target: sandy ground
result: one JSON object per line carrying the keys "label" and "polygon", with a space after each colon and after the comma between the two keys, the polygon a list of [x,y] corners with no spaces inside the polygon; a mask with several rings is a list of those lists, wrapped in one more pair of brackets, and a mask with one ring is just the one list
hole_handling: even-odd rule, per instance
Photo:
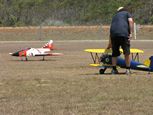
{"label": "sandy ground", "polygon": [[[138,114],[139,112],[134,110],[129,104],[133,104],[133,101],[137,104],[140,103],[140,104],[145,103],[143,107],[137,107],[138,110],[142,110],[142,114],[148,110],[145,106],[150,107],[148,106],[153,106],[153,104],[151,103],[147,105],[146,100],[138,99],[132,101],[129,97],[129,102],[125,101],[122,103],[115,102],[119,106],[116,110],[116,105],[113,101],[113,97],[108,98],[108,103],[100,101],[102,103],[98,103],[98,98],[95,102],[94,99],[90,102],[90,91],[92,96],[92,97],[96,97],[99,92],[101,92],[101,86],[106,85],[103,80],[109,78],[107,79],[115,78],[118,82],[119,78],[124,78],[122,86],[125,87],[124,83],[128,83],[126,75],[113,76],[108,74],[106,75],[98,75],[98,69],[93,67],[89,67],[89,65],[92,61],[89,54],[82,50],[89,48],[105,48],[108,41],[81,41],[54,41],[55,46],[57,50],[52,52],[59,52],[64,54],[64,56],[58,57],[46,57],[46,61],[41,61],[42,57],[30,57],[28,61],[20,61],[20,58],[12,57],[7,53],[13,52],[22,48],[29,47],[41,47],[46,42],[0,42],[0,114],[10,115],[11,113],[15,115],[20,114],[41,114],[59,114],[59,115],[63,114],[67,115],[68,114],[72,115],[77,114],[114,114]],[[140,60],[143,61],[153,54],[153,41],[139,41],[133,40],[131,48],[138,48],[144,50],[145,53],[140,55]],[[140,85],[145,80],[144,86],[147,85],[146,87],[143,87],[144,89],[149,87],[151,92],[151,85],[153,81],[150,77],[150,82],[146,81],[147,72],[137,71],[132,71],[134,72],[131,76],[134,81],[140,77]],[[128,95],[126,92],[131,88],[129,86],[133,82],[131,79],[131,83],[126,87],[129,87],[124,93]],[[109,81],[108,86],[116,84]],[[151,102],[153,101],[153,98],[147,95]],[[130,97],[133,99],[133,95],[139,95],[137,92]],[[111,88],[114,93],[118,90]],[[152,109],[148,111],[149,114],[153,112]],[[112,108],[111,110],[103,107],[108,107]],[[123,69],[119,69],[119,71],[124,71]],[[80,93],[85,91],[87,93]],[[93,93],[95,90],[97,94]],[[135,91],[133,89],[133,94]],[[145,94],[140,95],[145,96]],[[153,74],[150,75],[153,77]],[[135,87],[139,89],[138,87],[134,86]],[[150,86],[148,86],[149,82]]]}

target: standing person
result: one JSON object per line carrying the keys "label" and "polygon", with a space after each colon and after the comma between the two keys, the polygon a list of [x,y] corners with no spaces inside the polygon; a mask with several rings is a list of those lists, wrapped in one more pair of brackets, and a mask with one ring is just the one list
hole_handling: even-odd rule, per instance
{"label": "standing person", "polygon": [[132,73],[130,71],[130,41],[132,37],[133,27],[133,22],[134,24],[131,14],[123,7],[119,7],[117,10],[117,12],[113,18],[112,21],[110,29],[110,39],[111,45],[109,42],[108,48],[112,47],[112,74],[117,74],[118,72],[117,67],[116,69],[117,57],[120,56],[120,50],[119,52],[120,46],[123,50],[123,52],[125,57],[126,69],[126,73],[128,74]]}

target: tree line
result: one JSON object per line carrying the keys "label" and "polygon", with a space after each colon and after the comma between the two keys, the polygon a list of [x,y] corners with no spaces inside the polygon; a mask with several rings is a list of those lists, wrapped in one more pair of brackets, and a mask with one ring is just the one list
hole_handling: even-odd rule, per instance
{"label": "tree line", "polygon": [[120,6],[125,6],[130,11],[134,18],[137,23],[144,24],[153,24],[153,0],[101,0],[0,0],[0,26],[28,26],[49,25],[85,25],[106,24],[110,24],[112,17],[116,12],[116,9]]}

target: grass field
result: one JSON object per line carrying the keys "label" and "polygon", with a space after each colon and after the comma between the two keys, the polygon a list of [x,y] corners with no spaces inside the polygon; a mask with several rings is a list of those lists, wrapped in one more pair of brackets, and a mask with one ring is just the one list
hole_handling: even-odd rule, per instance
{"label": "grass field", "polygon": [[[105,48],[108,41],[69,41],[70,38],[66,40],[55,39],[54,42],[57,49],[62,49],[53,52],[60,52],[65,54],[61,57],[46,57],[46,61],[40,61],[42,57],[37,57],[29,58],[29,62],[22,61],[18,58],[12,57],[7,54],[9,53],[25,47],[40,47],[46,42],[6,42],[0,41],[0,115],[153,115],[153,75],[151,72],[150,77],[147,76],[147,72],[137,71],[133,70],[133,74],[130,77],[126,75],[110,75],[112,74],[100,75],[98,73],[98,68],[89,67],[88,65],[91,61],[89,54],[83,51],[84,49],[89,48]],[[131,42],[132,47],[139,48],[145,51],[145,54],[140,55],[142,62],[151,55],[153,54],[153,41],[141,41],[135,40]],[[20,39],[20,41],[28,41],[28,37],[25,35],[26,39]],[[12,37],[13,40],[18,39],[17,35]],[[126,71],[123,69],[119,69],[120,72]],[[107,73],[111,72],[107,69]],[[148,39],[144,37],[143,39]]]}

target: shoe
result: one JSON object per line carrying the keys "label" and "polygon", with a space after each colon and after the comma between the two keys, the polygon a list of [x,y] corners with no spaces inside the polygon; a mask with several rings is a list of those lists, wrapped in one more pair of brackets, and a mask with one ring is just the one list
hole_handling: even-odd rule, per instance
{"label": "shoe", "polygon": [[131,70],[130,69],[126,69],[126,70],[125,74],[129,75],[132,74]]}
{"label": "shoe", "polygon": [[119,73],[117,69],[115,70],[116,69],[112,69],[111,73],[114,74],[118,74]]}

